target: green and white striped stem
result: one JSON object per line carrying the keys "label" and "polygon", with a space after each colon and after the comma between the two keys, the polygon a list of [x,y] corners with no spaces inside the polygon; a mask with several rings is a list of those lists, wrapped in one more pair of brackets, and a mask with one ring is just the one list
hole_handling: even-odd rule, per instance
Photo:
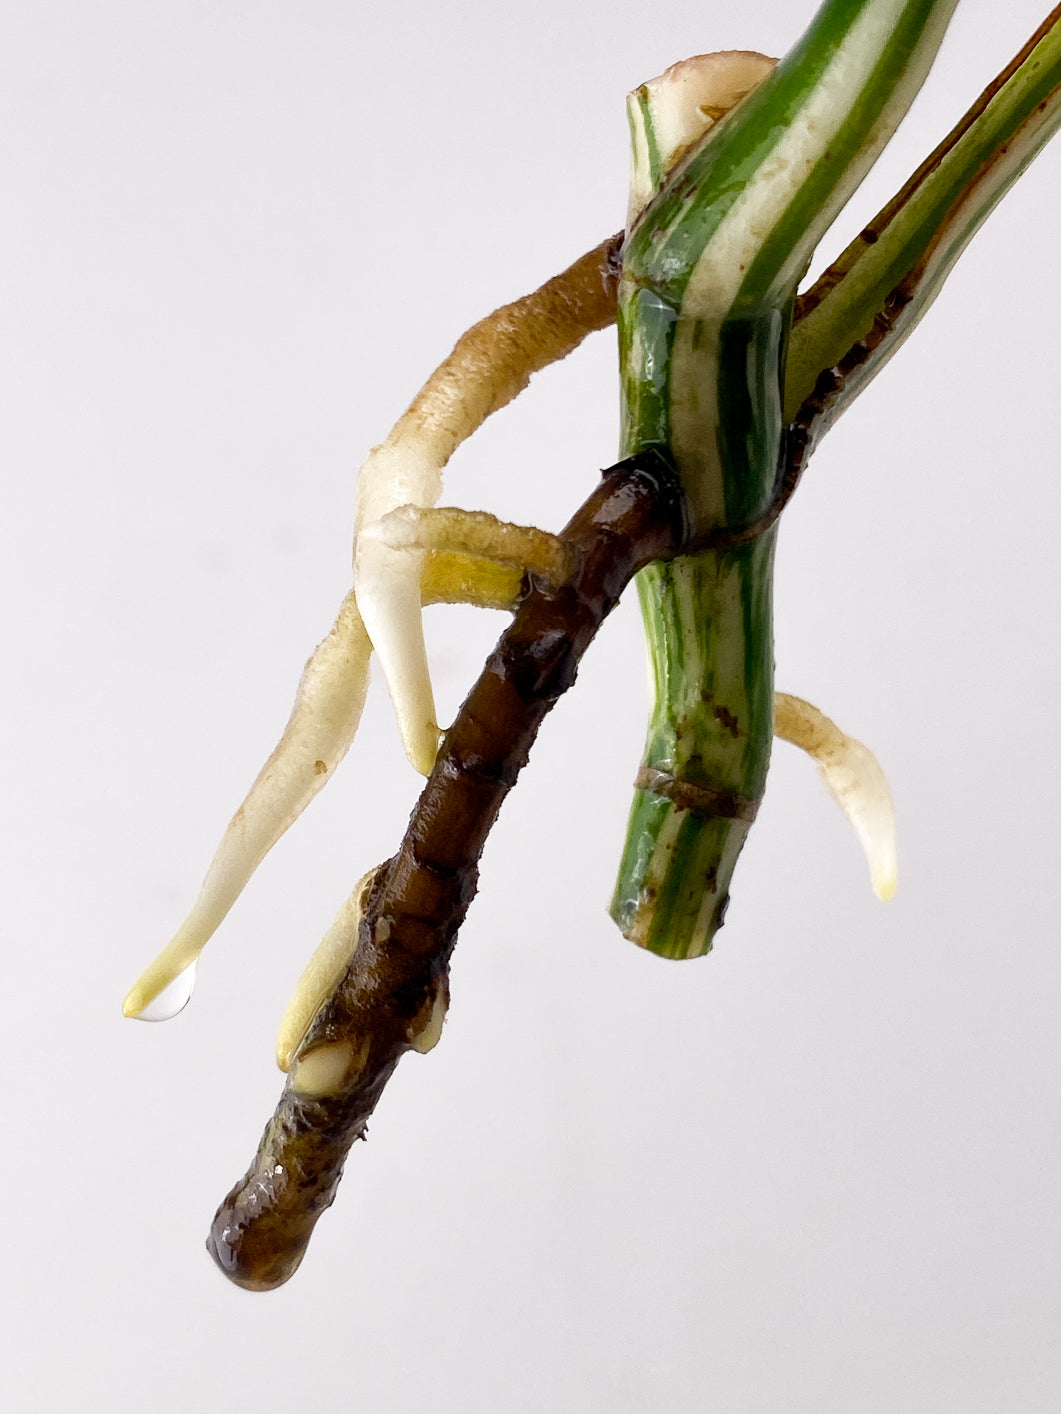
{"label": "green and white striped stem", "polygon": [[[795,288],[820,237],[890,137],[928,71],[957,0],[827,0],[798,46],[667,175],[667,158],[659,157],[660,189],[627,230],[618,311],[624,456],[657,447],[673,458],[681,476],[694,534],[743,525],[761,515],[772,501],[784,453],[783,377]],[[724,915],[732,872],[764,788],[772,735],[773,667],[771,592],[774,529],[747,546],[692,555],[641,572],[638,588],[647,628],[655,697],[611,913],[626,936],[660,955],[681,958],[705,954]],[[630,98],[635,187],[643,181],[643,162],[661,147],[652,84]]]}
{"label": "green and white striped stem", "polygon": [[790,422],[819,388],[814,435],[818,436],[847,407],[904,342],[936,297],[953,265],[997,203],[1061,125],[1061,6],[1056,6],[1036,32],[902,188],[797,303],[785,379],[785,417]]}

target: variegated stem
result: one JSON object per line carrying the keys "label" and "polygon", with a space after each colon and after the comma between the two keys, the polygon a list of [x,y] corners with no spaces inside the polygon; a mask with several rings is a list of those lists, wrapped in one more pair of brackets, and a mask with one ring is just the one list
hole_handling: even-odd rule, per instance
{"label": "variegated stem", "polygon": [[1059,5],[897,194],[798,301],[785,377],[785,415],[788,422],[799,416],[816,439],[855,398],[906,339],[933,301],[951,268],[990,212],[1061,124],[1061,9]]}
{"label": "variegated stem", "polygon": [[[619,303],[624,455],[657,446],[674,457],[693,516],[695,533],[754,521],[771,501],[783,456],[782,385],[794,288],[819,238],[886,142],[924,79],[956,0],[826,0],[801,42],[759,86],[682,161],[627,233]],[[684,958],[708,952],[726,907],[732,871],[764,787],[772,730],[771,575],[775,529],[750,545],[649,567],[638,578],[657,690],[611,912],[627,937],[664,956]],[[630,106],[635,158],[655,145],[638,131],[654,121],[650,91],[647,103],[636,93]]]}

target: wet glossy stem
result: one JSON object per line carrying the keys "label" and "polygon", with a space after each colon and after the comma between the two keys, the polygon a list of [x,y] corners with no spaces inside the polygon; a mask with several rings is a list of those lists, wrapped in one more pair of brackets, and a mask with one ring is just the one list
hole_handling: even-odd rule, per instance
{"label": "wet glossy stem", "polygon": [[[942,36],[956,0],[825,0],[803,38],[751,94],[659,183],[654,198],[632,221],[624,247],[618,309],[624,452],[665,445],[675,459],[698,528],[755,521],[769,504],[787,449],[782,393],[795,284],[818,239],[877,155],[916,92]],[[772,734],[772,532],[740,550],[695,555],[646,569],[638,581],[656,691],[611,912],[626,937],[661,955],[682,959],[705,954],[725,914],[730,878],[764,788]],[[636,173],[639,152],[657,150],[669,123],[656,124],[663,111],[648,101],[629,107]]]}
{"label": "wet glossy stem", "polygon": [[998,202],[1061,124],[1061,8],[1059,4],[901,189],[839,257],[798,300],[785,377],[786,416],[798,416],[812,441],[816,441],[892,356],[927,311],[957,259]]}
{"label": "wet glossy stem", "polygon": [[[578,661],[631,577],[648,562],[674,554],[685,534],[684,508],[674,470],[660,454],[650,453],[613,467],[563,531],[575,568],[567,580],[553,589],[531,579],[527,593],[448,732],[397,855],[381,869],[364,910],[356,953],[342,983],[316,1019],[292,1066],[291,1076],[248,1172],[224,1200],[213,1223],[207,1246],[224,1273],[244,1288],[266,1291],[286,1281],[297,1268],[319,1215],[331,1204],[350,1145],[360,1137],[391,1073],[447,981],[448,963],[460,924],[476,889],[478,861],[489,830],[526,759],[544,716],[575,679]],[[299,1059],[326,1045],[346,1042],[357,1059],[350,1078],[334,1093],[312,1100],[295,1091]]]}

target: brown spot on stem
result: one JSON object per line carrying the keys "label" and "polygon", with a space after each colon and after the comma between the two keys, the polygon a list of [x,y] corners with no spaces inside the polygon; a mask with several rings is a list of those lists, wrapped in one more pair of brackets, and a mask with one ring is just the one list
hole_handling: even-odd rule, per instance
{"label": "brown spot on stem", "polygon": [[741,734],[739,720],[730,710],[723,706],[717,706],[712,709],[712,714],[722,727],[733,739],[737,739]]}
{"label": "brown spot on stem", "polygon": [[635,779],[635,788],[663,796],[671,801],[678,809],[685,810],[702,818],[721,818],[741,820],[750,823],[754,821],[759,803],[734,791],[707,785],[694,784],[643,764]]}

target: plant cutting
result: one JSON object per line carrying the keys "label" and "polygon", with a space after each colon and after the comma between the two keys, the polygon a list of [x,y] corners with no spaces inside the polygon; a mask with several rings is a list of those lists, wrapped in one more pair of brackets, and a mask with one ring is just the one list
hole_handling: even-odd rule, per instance
{"label": "plant cutting", "polygon": [[[307,969],[282,1025],[277,1054],[288,1083],[251,1168],[220,1207],[210,1247],[225,1273],[249,1289],[271,1289],[296,1270],[318,1216],[331,1202],[346,1158],[402,1054],[437,1044],[447,1009],[449,956],[475,888],[482,845],[549,709],[573,681],[580,657],[630,579],[636,576],[653,669],[654,701],[611,913],[631,940],[667,958],[692,958],[708,951],[726,910],[734,867],[762,794],[774,732],[810,750],[862,838],[878,894],[895,889],[894,823],[886,784],[873,756],[811,705],[773,691],[770,577],[778,522],[818,439],[912,331],[971,235],[1058,124],[1061,13],[1057,10],[895,197],[809,290],[798,291],[815,246],[899,123],[934,58],[957,0],[826,0],[798,45],[779,63],[744,52],[685,61],[631,95],[632,185],[626,227],[539,290],[473,327],[361,471],[353,584],[329,636],[309,661],[287,731],[228,829],[191,916],[125,999],[127,1015],[161,1019],[188,1001],[199,954],[266,852],[336,769],[357,728],[372,650],[379,655],[409,759],[429,778],[397,854],[363,877]],[[621,403],[620,455],[559,535],[437,506],[443,466],[457,445],[544,366],[618,319]],[[510,607],[515,615],[452,725],[439,734],[420,624],[421,605],[442,600]]]}

